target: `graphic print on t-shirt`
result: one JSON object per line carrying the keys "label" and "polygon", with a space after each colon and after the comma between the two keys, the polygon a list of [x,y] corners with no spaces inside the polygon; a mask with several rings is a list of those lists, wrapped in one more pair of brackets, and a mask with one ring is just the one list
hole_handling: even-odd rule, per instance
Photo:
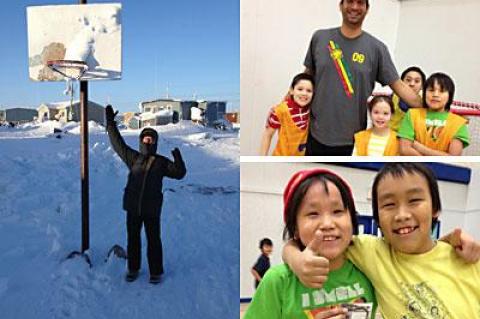
{"label": "graphic print on t-shirt", "polygon": [[322,307],[310,310],[304,310],[305,315],[309,319],[314,319],[317,314],[333,309],[340,307],[347,309],[348,313],[347,314],[347,318],[354,319],[369,319],[372,315],[373,307],[373,303],[365,303],[365,299],[361,298],[352,302]]}
{"label": "graphic print on t-shirt", "polygon": [[331,57],[334,64],[343,86],[346,94],[350,99],[354,93],[353,84],[352,86],[353,78],[350,69],[343,55],[341,48],[334,41],[330,40],[327,46]]}
{"label": "graphic print on t-shirt", "polygon": [[434,141],[436,141],[439,137],[444,128],[446,120],[433,119],[435,120],[426,119],[426,123],[427,135],[430,138]]}
{"label": "graphic print on t-shirt", "polygon": [[401,319],[426,318],[448,318],[451,316],[447,309],[441,302],[434,291],[424,282],[412,285],[402,283],[401,286],[402,292],[405,299],[405,307],[408,312],[402,314]]}

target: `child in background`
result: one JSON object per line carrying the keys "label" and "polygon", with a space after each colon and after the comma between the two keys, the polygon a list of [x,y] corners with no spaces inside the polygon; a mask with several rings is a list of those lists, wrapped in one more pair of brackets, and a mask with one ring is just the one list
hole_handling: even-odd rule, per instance
{"label": "child in background", "polygon": [[[372,204],[373,216],[382,231],[383,238],[366,235],[354,236],[353,245],[349,246],[346,255],[372,282],[383,318],[477,318],[480,314],[480,279],[479,244],[474,242],[472,238],[455,236],[456,231],[444,238],[449,244],[431,239],[431,230],[441,211],[441,203],[437,181],[429,168],[420,163],[386,163],[376,176],[372,188]],[[304,254],[297,249],[283,252],[295,272],[310,285],[323,286],[317,284],[310,273],[319,271],[318,263],[310,259],[307,264]]]}
{"label": "child in background", "polygon": [[295,156],[304,155],[308,130],[310,112],[309,106],[313,96],[314,84],[314,79],[310,74],[300,73],[293,78],[289,91],[289,97],[284,101],[275,107],[271,109],[262,138],[260,151],[260,155],[268,155],[272,138],[276,131],[278,131],[278,139],[277,144],[272,154],[276,156]]}
{"label": "child in background", "polygon": [[354,135],[355,143],[352,156],[394,156],[399,155],[398,148],[397,133],[389,128],[389,122],[394,111],[394,107],[391,98],[387,96],[375,96],[368,104],[368,108],[372,124],[372,128],[358,132]]}
{"label": "child in background", "polygon": [[[426,79],[424,72],[420,68],[415,66],[412,66],[403,71],[401,75],[401,80],[407,84],[416,94],[422,95],[422,89]],[[393,94],[392,99],[394,106],[394,112],[390,121],[389,125],[391,129],[397,132],[400,126],[402,120],[409,108],[410,107],[395,94]]]}
{"label": "child in background", "polygon": [[424,87],[423,102],[423,108],[410,109],[404,118],[398,133],[400,140],[400,155],[438,155],[442,156],[447,155],[461,155],[464,148],[468,146],[469,142],[469,134],[466,125],[466,120],[462,117],[449,112],[453,100],[455,88],[453,81],[448,75],[441,73],[434,73],[427,80]]}
{"label": "child in background", "polygon": [[255,279],[255,288],[257,288],[264,275],[270,267],[270,261],[269,257],[273,250],[273,243],[269,238],[265,238],[260,241],[259,249],[260,248],[262,254],[258,259],[254,266],[252,267],[251,272]]}
{"label": "child in background", "polygon": [[345,256],[345,252],[351,243],[352,235],[359,233],[354,202],[350,188],[343,180],[333,172],[323,169],[311,169],[294,173],[284,190],[284,238],[295,241],[301,249],[310,250],[325,257],[330,261],[331,271],[322,289],[312,289],[304,286],[286,264],[271,267],[262,280],[243,319],[292,319],[327,318],[361,313],[364,319],[374,318],[376,303],[373,290],[369,281]]}

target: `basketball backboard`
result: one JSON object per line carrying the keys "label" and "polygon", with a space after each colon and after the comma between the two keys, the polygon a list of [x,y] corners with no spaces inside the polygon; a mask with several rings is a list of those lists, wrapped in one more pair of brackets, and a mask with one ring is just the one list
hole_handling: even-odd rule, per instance
{"label": "basketball backboard", "polygon": [[86,80],[112,80],[121,78],[121,4],[117,3],[107,4],[70,5],[36,6],[27,7],[28,44],[29,58],[29,76],[32,81],[61,81],[65,79],[63,75],[53,71],[48,66],[49,61],[60,60],[82,61],[86,63],[88,67],[81,79]]}

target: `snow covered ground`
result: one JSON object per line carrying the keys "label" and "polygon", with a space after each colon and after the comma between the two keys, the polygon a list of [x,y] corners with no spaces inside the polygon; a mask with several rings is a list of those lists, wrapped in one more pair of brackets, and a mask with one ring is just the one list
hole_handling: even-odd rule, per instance
{"label": "snow covered ground", "polygon": [[[181,181],[165,179],[162,221],[165,273],[160,284],[155,286],[148,283],[145,238],[142,234],[142,269],[139,280],[130,284],[124,281],[125,262],[115,257],[104,261],[108,250],[115,244],[126,245],[125,213],[120,205],[128,170],[111,148],[104,128],[93,123],[89,124],[90,194],[90,255],[93,265],[90,269],[82,258],[64,260],[67,255],[81,246],[81,217],[79,159],[79,129],[76,123],[61,126],[53,121],[38,125],[25,125],[16,128],[0,127],[0,317],[5,319],[14,318],[200,318],[237,318],[239,311],[239,136],[238,132],[223,132],[196,126],[188,122],[156,127],[159,134],[159,152],[171,158],[170,150],[179,146],[187,166],[187,176]],[[138,131],[121,131],[127,143],[138,150]],[[52,133],[55,126],[66,131],[57,138]]]}

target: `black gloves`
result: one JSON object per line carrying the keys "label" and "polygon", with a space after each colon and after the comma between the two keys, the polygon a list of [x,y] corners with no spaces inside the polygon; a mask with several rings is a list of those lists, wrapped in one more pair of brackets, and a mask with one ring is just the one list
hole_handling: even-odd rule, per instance
{"label": "black gloves", "polygon": [[113,108],[110,104],[106,106],[105,111],[105,116],[107,124],[112,124],[114,123],[114,119],[116,115],[117,113],[118,115],[118,111],[114,112]]}
{"label": "black gloves", "polygon": [[175,160],[180,159],[181,159],[181,154],[179,149],[178,148],[174,148],[171,152]]}

